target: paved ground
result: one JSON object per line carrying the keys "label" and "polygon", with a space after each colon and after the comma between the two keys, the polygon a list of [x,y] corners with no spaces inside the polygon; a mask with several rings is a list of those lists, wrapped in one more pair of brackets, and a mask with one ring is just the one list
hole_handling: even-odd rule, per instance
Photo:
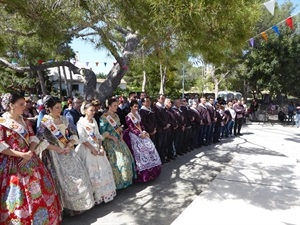
{"label": "paved ground", "polygon": [[180,157],[176,161],[163,165],[161,176],[156,180],[147,184],[136,184],[126,189],[118,191],[117,196],[113,202],[102,204],[76,217],[65,217],[62,225],[155,225],[174,225],[197,224],[212,225],[223,224],[233,225],[237,224],[242,225],[247,224],[256,225],[300,225],[300,164],[296,162],[296,158],[300,156],[300,131],[293,127],[267,124],[252,124],[243,129],[244,136],[223,140],[221,144],[197,149],[192,152]]}

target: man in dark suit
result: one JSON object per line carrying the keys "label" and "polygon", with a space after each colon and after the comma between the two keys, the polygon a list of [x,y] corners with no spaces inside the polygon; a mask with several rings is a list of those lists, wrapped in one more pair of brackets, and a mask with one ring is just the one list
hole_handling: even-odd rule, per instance
{"label": "man in dark suit", "polygon": [[157,131],[157,122],[155,113],[151,108],[151,101],[149,97],[145,97],[141,99],[142,106],[139,112],[141,117],[142,124],[144,125],[145,129],[146,132],[149,133],[151,139],[155,144],[155,135]]}
{"label": "man in dark suit", "polygon": [[176,99],[175,101],[174,99],[174,104],[172,108],[173,112],[174,110],[174,115],[176,119],[178,127],[174,132],[174,143],[177,155],[183,155],[183,153],[187,153],[188,152],[184,151],[183,146],[184,137],[185,123],[183,113],[180,107],[181,105],[180,99]]}
{"label": "man in dark suit", "polygon": [[184,137],[184,141],[182,142],[186,143],[184,145],[183,151],[185,151],[189,152],[194,149],[191,141],[192,135],[192,123],[195,119],[193,116],[193,114],[190,109],[187,105],[187,102],[185,98],[182,98],[181,100],[181,104],[180,108],[182,112],[184,118],[185,124]]}
{"label": "man in dark suit", "polygon": [[[200,100],[200,104],[198,106],[198,110],[200,113],[202,120],[203,123],[201,127],[199,138],[199,144],[202,146],[207,146],[208,144],[208,134],[209,128],[211,124],[211,117],[207,108],[206,103],[206,98],[202,97]],[[204,140],[205,137],[205,142]]]}
{"label": "man in dark suit", "polygon": [[178,127],[177,122],[174,111],[172,109],[172,104],[171,99],[167,98],[166,98],[165,102],[166,110],[169,116],[169,122],[171,126],[170,127],[167,131],[167,150],[168,154],[167,155],[167,159],[173,160],[177,158],[175,158],[176,152],[174,148],[173,149],[175,136],[175,131]]}
{"label": "man in dark suit", "polygon": [[166,111],[164,103],[165,101],[165,96],[163,95],[159,95],[159,96],[156,103],[154,108],[153,109],[155,113],[157,122],[156,144],[156,147],[161,159],[162,163],[166,163],[167,162],[166,158],[167,152],[167,129],[169,129],[170,125],[168,122],[168,115]]}

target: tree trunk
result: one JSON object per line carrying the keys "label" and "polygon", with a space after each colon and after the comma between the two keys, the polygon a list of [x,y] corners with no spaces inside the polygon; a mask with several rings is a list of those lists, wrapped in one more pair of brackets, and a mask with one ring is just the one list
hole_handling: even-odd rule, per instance
{"label": "tree trunk", "polygon": [[140,42],[139,37],[138,39],[137,33],[127,32],[125,39],[125,47],[121,57],[114,56],[116,57],[117,63],[115,63],[113,67],[108,74],[106,79],[99,87],[95,92],[96,97],[100,100],[102,104],[104,104],[106,99],[112,96],[114,91],[116,90],[122,79],[126,73],[128,69],[128,65],[138,46]]}
{"label": "tree trunk", "polygon": [[218,96],[219,88],[219,82],[216,80],[214,80],[214,84],[215,98],[219,97]]}
{"label": "tree trunk", "polygon": [[59,80],[59,96],[61,100],[62,98],[62,83],[61,74],[60,67],[60,66],[56,68],[58,68]]}
{"label": "tree trunk", "polygon": [[70,96],[70,89],[68,83],[66,72],[64,65],[63,67],[62,65],[63,70],[64,78],[65,85],[67,94],[67,96]]}
{"label": "tree trunk", "polygon": [[162,65],[161,63],[160,65],[160,78],[161,76],[160,89],[159,94],[164,94],[165,83],[166,75],[166,67],[165,67],[163,72]]}
{"label": "tree trunk", "polygon": [[47,95],[48,94],[47,91],[45,84],[45,80],[42,72],[40,71],[42,70],[37,70],[38,77],[39,79],[42,92],[43,95]]}
{"label": "tree trunk", "polygon": [[215,69],[214,67],[211,71],[211,76],[213,80],[214,84],[215,99],[216,98],[217,98],[219,90],[219,83],[220,83],[216,75],[215,74]]}
{"label": "tree trunk", "polygon": [[70,88],[70,92],[68,97],[72,97],[73,95],[72,90],[73,92],[73,75],[71,70],[69,70],[70,78],[70,82],[69,86]]}
{"label": "tree trunk", "polygon": [[146,71],[144,69],[143,74],[143,79],[142,88],[142,92],[145,92],[146,83],[147,79]]}

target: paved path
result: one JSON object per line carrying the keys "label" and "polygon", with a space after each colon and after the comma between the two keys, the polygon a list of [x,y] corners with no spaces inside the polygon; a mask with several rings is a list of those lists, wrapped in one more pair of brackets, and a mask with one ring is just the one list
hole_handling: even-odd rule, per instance
{"label": "paved path", "polygon": [[224,224],[233,225],[237,224],[266,225],[300,225],[300,164],[296,162],[296,157],[300,156],[299,142],[300,138],[300,131],[293,127],[287,127],[256,124],[243,128],[244,136],[223,140],[221,144],[198,149],[179,158],[175,161],[163,165],[161,176],[156,180],[147,184],[135,184],[126,189],[118,191],[117,196],[113,202],[102,204],[76,217],[65,217],[62,225],[162,225],[171,225],[199,224],[210,225]]}

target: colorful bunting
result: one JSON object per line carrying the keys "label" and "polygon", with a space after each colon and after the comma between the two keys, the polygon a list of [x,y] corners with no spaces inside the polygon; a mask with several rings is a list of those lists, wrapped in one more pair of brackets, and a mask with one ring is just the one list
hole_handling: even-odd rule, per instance
{"label": "colorful bunting", "polygon": [[264,3],[264,5],[271,14],[274,15],[275,4],[275,0],[271,0],[269,1]]}
{"label": "colorful bunting", "polygon": [[274,25],[272,28],[277,35],[279,36],[280,34],[279,29],[277,25]]}
{"label": "colorful bunting", "polygon": [[262,32],[261,35],[264,39],[266,42],[268,40],[268,36],[266,32]]}
{"label": "colorful bunting", "polygon": [[96,62],[96,68],[99,64],[99,62]]}
{"label": "colorful bunting", "polygon": [[90,62],[86,62],[86,66],[88,67],[89,63]]}
{"label": "colorful bunting", "polygon": [[[294,29],[293,18],[295,16],[300,13],[300,11],[295,14],[282,21],[271,27],[253,37],[248,40],[250,43],[251,47],[254,47],[254,42],[256,41],[255,39],[260,36],[266,41],[268,40],[268,34],[266,32],[270,30],[273,30],[276,34],[278,37],[281,34],[279,30],[279,25],[285,22],[288,27],[293,30]],[[272,1],[267,2],[268,3]],[[255,45],[257,45],[256,43]]]}
{"label": "colorful bunting", "polygon": [[104,64],[106,68],[107,63],[105,61]]}
{"label": "colorful bunting", "polygon": [[251,47],[254,47],[254,38],[252,38],[251,37],[250,42]]}
{"label": "colorful bunting", "polygon": [[293,25],[293,21],[292,17],[290,17],[286,19],[286,23],[288,27],[289,26],[292,30],[294,29]]}

